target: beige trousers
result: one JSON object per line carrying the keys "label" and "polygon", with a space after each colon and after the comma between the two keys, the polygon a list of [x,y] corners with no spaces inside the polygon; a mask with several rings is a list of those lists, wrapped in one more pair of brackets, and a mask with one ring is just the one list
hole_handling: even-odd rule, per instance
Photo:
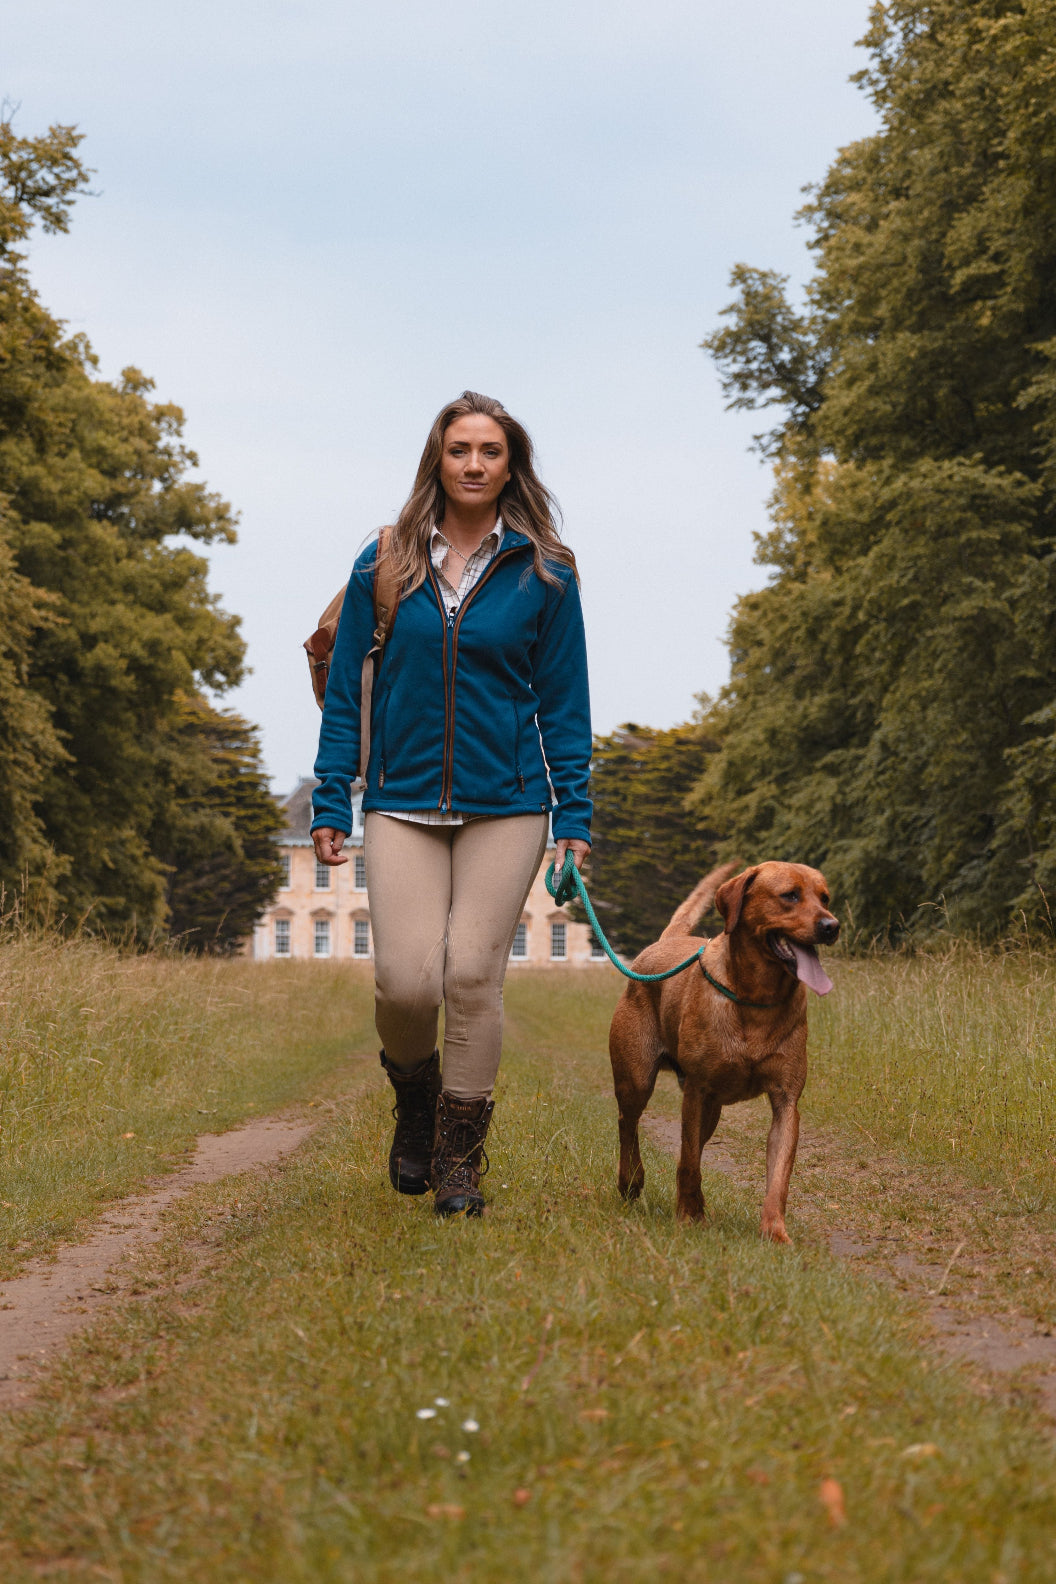
{"label": "beige trousers", "polygon": [[397,1067],[414,1068],[436,1048],[439,1006],[445,1002],[443,1088],[461,1099],[490,1096],[498,1069],[502,1042],[502,985],[516,927],[545,850],[548,820],[545,814],[475,819],[461,826],[431,826],[395,819],[375,811],[365,816],[364,851],[375,956],[376,1024],[387,1058]]}

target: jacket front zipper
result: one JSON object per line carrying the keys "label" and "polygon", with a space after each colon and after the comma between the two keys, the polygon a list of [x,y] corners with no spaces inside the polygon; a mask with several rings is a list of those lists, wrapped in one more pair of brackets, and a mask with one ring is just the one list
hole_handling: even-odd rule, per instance
{"label": "jacket front zipper", "polygon": [[[437,807],[442,811],[450,813],[453,777],[455,675],[457,666],[458,633],[464,611],[477,592],[488,579],[502,558],[515,552],[518,546],[498,552],[455,610],[448,610],[442,596],[434,569],[430,563],[430,577],[440,610],[445,620],[443,667],[445,694],[445,732],[441,797]],[[450,645],[450,665],[447,657]]]}

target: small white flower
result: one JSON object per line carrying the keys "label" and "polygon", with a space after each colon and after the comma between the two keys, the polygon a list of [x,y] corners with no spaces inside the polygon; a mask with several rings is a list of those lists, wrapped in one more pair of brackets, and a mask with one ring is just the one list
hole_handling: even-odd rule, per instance
{"label": "small white flower", "polygon": [[470,1452],[461,1449],[456,1455],[455,1462],[462,1463],[467,1463],[470,1459]]}
{"label": "small white flower", "polygon": [[434,1400],[435,1405],[439,1408],[446,1408],[449,1404],[449,1400],[444,1397],[436,1397]]}
{"label": "small white flower", "polygon": [[416,1411],[416,1417],[420,1420],[428,1420],[436,1417],[436,1409],[432,1407],[425,1407]]}
{"label": "small white flower", "polygon": [[461,1428],[464,1432],[473,1433],[479,1431],[479,1424],[475,1419],[469,1418],[463,1421]]}

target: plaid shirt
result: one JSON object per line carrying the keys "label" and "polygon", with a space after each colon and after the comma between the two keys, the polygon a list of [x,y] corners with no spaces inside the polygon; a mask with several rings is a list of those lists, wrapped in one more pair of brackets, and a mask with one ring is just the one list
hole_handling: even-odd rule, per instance
{"label": "plaid shirt", "polygon": [[[500,547],[503,534],[503,526],[500,518],[491,532],[484,537],[477,549],[465,563],[461,563],[457,552],[453,552],[450,570],[462,564],[463,569],[457,585],[453,584],[442,569],[452,547],[438,526],[433,529],[430,544],[430,558],[448,614],[457,611],[465,597],[478,581]],[[403,812],[383,811],[387,817],[428,825],[445,826],[460,826],[469,819],[487,816],[466,816],[456,811],[425,810]]]}

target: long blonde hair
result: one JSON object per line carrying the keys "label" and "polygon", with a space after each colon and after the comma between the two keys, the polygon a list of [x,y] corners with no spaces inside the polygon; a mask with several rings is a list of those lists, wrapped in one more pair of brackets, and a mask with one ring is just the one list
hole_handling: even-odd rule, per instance
{"label": "long blonde hair", "polygon": [[483,414],[494,420],[504,431],[508,447],[510,477],[499,496],[498,509],[505,527],[523,534],[533,545],[535,575],[553,585],[559,582],[554,565],[568,566],[579,581],[573,551],[561,541],[555,518],[559,515],[557,502],[535,473],[533,444],[526,430],[497,400],[469,390],[440,410],[430,430],[418,468],[413,489],[392,530],[389,542],[395,573],[407,594],[420,586],[428,576],[430,539],[433,527],[442,523],[446,501],[439,474],[446,431],[454,421],[469,414]]}

